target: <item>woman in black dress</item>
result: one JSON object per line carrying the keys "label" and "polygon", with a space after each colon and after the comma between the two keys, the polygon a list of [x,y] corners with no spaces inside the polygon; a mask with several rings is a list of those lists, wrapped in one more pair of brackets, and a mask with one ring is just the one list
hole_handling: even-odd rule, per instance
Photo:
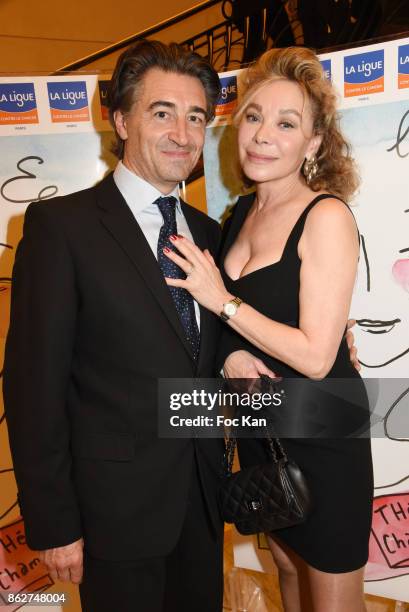
{"label": "woman in black dress", "polygon": [[[353,215],[345,203],[355,191],[358,181],[348,148],[338,128],[334,93],[315,54],[308,49],[286,48],[267,51],[246,73],[246,87],[235,116],[241,165],[244,175],[257,187],[254,194],[240,198],[229,221],[222,251],[219,271],[208,252],[203,253],[187,239],[175,236],[174,243],[181,255],[167,253],[187,274],[186,280],[168,280],[169,285],[185,287],[199,303],[226,319],[220,350],[225,377],[243,378],[248,353],[259,358],[260,372],[266,367],[283,377],[348,378],[364,390],[363,384],[350,361],[345,332],[359,255],[359,240]],[[315,612],[362,612],[365,608],[363,596],[363,571],[367,560],[372,501],[372,465],[369,439],[338,438],[285,439],[288,455],[299,464],[308,480],[314,500],[314,509],[304,524],[278,531],[267,539],[278,568],[284,609],[289,612],[300,612],[310,597]],[[240,459],[242,467],[264,461],[266,457],[263,440],[241,440]],[[238,365],[237,352],[234,360],[228,361],[232,351],[242,351],[243,368]],[[345,401],[345,419],[354,417]],[[344,410],[343,402],[337,399],[336,410]],[[304,582],[305,576],[308,580],[308,594]],[[335,405],[328,405],[328,415]]]}

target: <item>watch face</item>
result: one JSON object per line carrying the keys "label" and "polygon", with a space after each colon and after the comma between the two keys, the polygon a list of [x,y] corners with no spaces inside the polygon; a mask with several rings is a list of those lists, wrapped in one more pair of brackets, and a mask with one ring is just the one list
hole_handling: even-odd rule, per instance
{"label": "watch face", "polygon": [[233,315],[236,313],[237,307],[236,305],[229,302],[230,303],[225,304],[224,307],[224,311],[228,316],[232,316]]}

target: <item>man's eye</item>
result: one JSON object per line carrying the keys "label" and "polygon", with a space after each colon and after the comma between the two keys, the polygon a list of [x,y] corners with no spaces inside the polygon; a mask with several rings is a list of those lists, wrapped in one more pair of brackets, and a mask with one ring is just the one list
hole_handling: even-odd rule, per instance
{"label": "man's eye", "polygon": [[163,119],[167,117],[168,115],[169,114],[165,111],[157,111],[155,114],[155,116],[161,119]]}
{"label": "man's eye", "polygon": [[204,120],[202,116],[194,115],[193,115],[189,117],[189,121],[194,122],[192,123],[202,124]]}

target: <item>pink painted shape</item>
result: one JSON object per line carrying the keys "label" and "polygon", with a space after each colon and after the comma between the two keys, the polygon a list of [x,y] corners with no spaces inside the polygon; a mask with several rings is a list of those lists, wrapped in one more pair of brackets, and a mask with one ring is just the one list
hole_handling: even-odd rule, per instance
{"label": "pink painted shape", "polygon": [[392,273],[396,281],[404,290],[409,292],[409,259],[400,259],[395,262],[392,268]]}
{"label": "pink painted shape", "polygon": [[7,599],[7,592],[31,593],[36,592],[40,593],[51,587],[54,583],[47,570],[43,564],[38,560],[38,553],[28,548],[25,539],[24,520],[20,519],[0,529],[0,611],[9,612],[13,612],[22,607],[20,603],[12,605],[6,605]]}
{"label": "pink painted shape", "polygon": [[399,576],[409,574],[409,492],[374,497],[372,527],[369,545],[369,558],[365,574],[366,581],[382,580]]}

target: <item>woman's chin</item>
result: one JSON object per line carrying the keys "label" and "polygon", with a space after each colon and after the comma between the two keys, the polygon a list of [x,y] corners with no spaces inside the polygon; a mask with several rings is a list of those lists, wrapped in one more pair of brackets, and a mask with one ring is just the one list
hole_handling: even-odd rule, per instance
{"label": "woman's chin", "polygon": [[268,169],[250,167],[252,168],[245,168],[244,171],[245,176],[251,181],[255,183],[262,183],[267,182],[272,180],[277,177],[272,176],[272,173],[267,170]]}

